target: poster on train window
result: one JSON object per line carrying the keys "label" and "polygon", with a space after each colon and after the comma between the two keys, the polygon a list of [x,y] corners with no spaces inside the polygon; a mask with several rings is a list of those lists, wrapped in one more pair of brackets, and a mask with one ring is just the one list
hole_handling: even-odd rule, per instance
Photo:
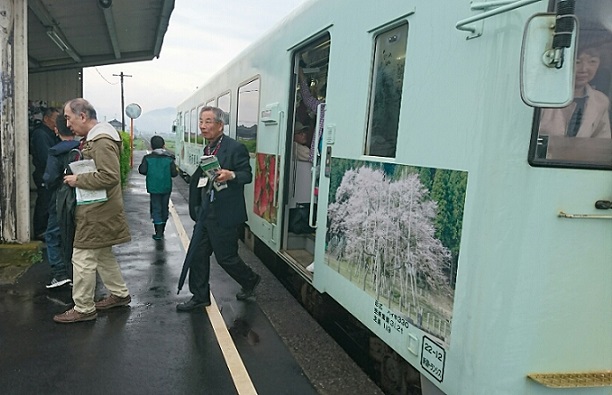
{"label": "poster on train window", "polygon": [[380,326],[387,325],[386,317],[395,317],[394,322],[403,322],[418,327],[443,343],[449,343],[467,179],[467,172],[334,158],[330,178],[330,189],[326,243],[326,264],[349,280],[355,285],[375,298],[374,319]]}
{"label": "poster on train window", "polygon": [[253,212],[257,215],[261,217],[269,223],[276,224],[277,218],[277,205],[275,197],[278,190],[278,178],[276,166],[276,155],[257,153],[256,158],[254,190],[254,201]]}

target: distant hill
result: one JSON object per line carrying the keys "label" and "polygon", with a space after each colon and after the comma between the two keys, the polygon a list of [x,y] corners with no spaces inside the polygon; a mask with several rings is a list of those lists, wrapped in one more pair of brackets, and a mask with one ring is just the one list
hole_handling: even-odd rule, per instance
{"label": "distant hill", "polygon": [[[136,130],[144,135],[162,134],[171,133],[173,121],[175,120],[176,114],[176,109],[172,107],[167,107],[169,108],[158,109],[143,113],[140,117],[134,120],[134,126]],[[127,124],[129,119],[126,119]]]}

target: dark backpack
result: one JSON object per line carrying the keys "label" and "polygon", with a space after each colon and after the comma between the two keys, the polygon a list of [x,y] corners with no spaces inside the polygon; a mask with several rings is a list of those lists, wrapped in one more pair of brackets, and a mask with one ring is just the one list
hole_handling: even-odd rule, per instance
{"label": "dark backpack", "polygon": [[310,204],[297,204],[295,208],[292,208],[289,210],[288,231],[297,234],[306,234],[313,233],[317,230],[309,226],[309,222]]}
{"label": "dark backpack", "polygon": [[[56,194],[56,200],[57,218],[60,229],[61,238],[65,256],[67,261],[70,261],[72,254],[72,247],[74,238],[75,228],[74,218],[76,203],[76,197],[75,188],[69,186],[69,185],[62,182],[58,188]],[[77,149],[73,149],[65,156],[64,163],[65,174],[73,174],[70,170],[69,163],[81,159],[81,152]]]}

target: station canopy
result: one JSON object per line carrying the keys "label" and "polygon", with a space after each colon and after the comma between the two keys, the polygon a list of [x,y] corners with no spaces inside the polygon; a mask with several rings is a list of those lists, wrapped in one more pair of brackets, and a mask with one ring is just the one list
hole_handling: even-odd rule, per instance
{"label": "station canopy", "polygon": [[28,0],[28,64],[30,73],[78,68],[120,63],[150,60],[159,56],[162,44],[176,0]]}

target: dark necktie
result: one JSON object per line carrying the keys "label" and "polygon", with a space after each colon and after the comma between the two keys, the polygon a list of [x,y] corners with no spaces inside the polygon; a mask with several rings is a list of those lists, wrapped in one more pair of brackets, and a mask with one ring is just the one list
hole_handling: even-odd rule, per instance
{"label": "dark necktie", "polygon": [[586,103],[587,97],[578,97],[574,99],[576,106],[569,123],[568,122],[567,135],[569,137],[575,137],[577,134],[580,128]]}

